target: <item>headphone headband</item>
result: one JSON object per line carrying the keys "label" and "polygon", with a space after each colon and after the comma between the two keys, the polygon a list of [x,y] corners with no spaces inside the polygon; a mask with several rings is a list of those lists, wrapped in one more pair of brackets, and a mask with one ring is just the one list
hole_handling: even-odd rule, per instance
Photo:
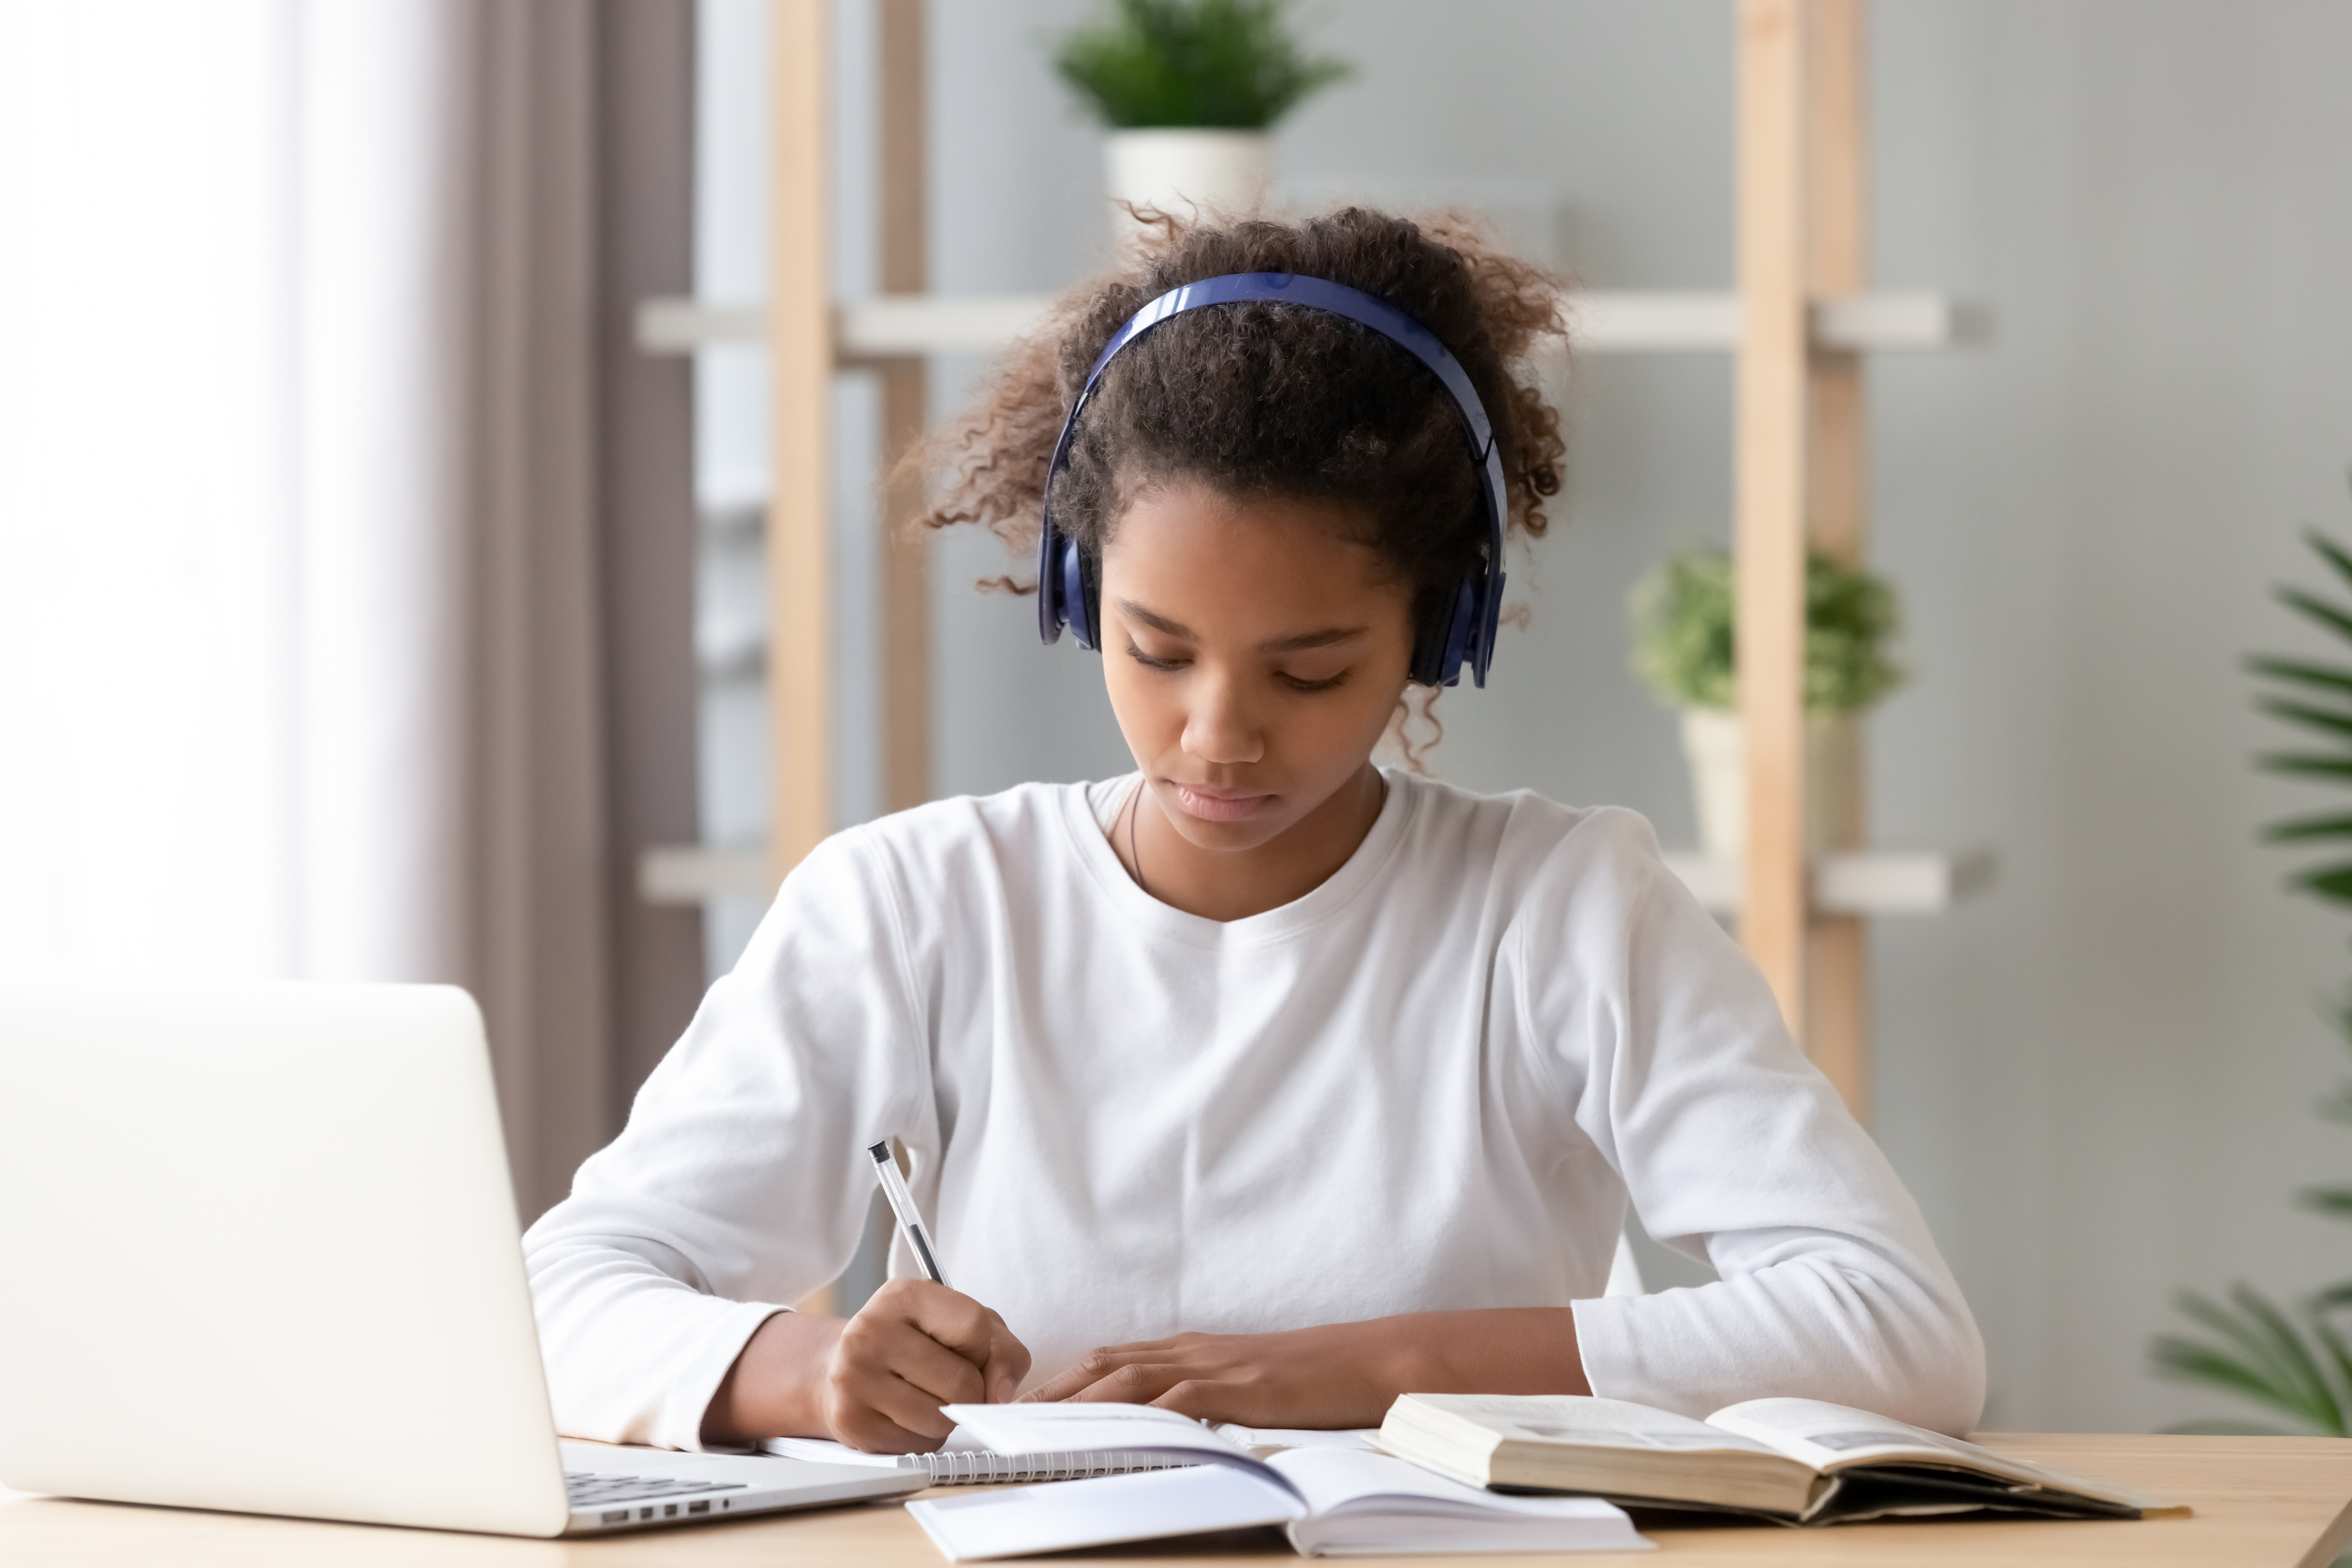
{"label": "headphone headband", "polygon": [[1465,576],[1433,626],[1422,629],[1413,650],[1412,679],[1428,685],[1454,685],[1465,662],[1482,689],[1491,663],[1502,589],[1506,492],[1500,458],[1489,419],[1467,374],[1434,333],[1385,300],[1328,279],[1287,273],[1258,272],[1219,276],[1179,287],[1150,300],[1118,330],[1096,359],[1056,439],[1047,474],[1039,558],[1039,627],[1042,641],[1055,643],[1066,624],[1083,648],[1099,647],[1091,562],[1053,522],[1050,497],[1053,481],[1065,468],[1079,416],[1088,405],[1108,364],[1122,350],[1174,315],[1212,305],[1265,301],[1304,306],[1353,321],[1404,349],[1437,377],[1458,415],[1478,479],[1488,532],[1482,567]]}

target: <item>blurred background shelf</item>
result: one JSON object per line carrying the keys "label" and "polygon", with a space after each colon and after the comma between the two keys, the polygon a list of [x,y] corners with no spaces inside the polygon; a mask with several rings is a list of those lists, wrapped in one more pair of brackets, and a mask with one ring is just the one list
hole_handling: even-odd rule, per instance
{"label": "blurred background shelf", "polygon": [[[1829,916],[1924,915],[1939,913],[1989,888],[1995,877],[1998,858],[1990,848],[1977,847],[1956,852],[1840,852],[1813,858],[1808,868],[1809,906],[1814,914]],[[1664,858],[1669,867],[1709,911],[1720,915],[1737,915],[1742,903],[1743,868],[1739,861],[1691,852],[1667,852]]]}
{"label": "blurred background shelf", "polygon": [[[1046,296],[885,295],[839,302],[833,310],[834,351],[841,362],[912,358],[937,353],[992,352],[1034,328],[1051,303]],[[1740,302],[1733,291],[1581,290],[1564,296],[1571,347],[1588,353],[1736,352],[1740,345]],[[1987,334],[1983,311],[1938,293],[1883,292],[1816,301],[1811,308],[1811,332],[1815,347],[1832,352],[1927,351],[1974,341]],[[640,303],[635,325],[637,345],[648,353],[674,354],[728,345],[761,346],[769,332],[766,310],[756,305],[655,298]]]}
{"label": "blurred background shelf", "polygon": [[695,905],[719,899],[769,899],[776,887],[770,850],[764,844],[737,847],[682,846],[652,846],[640,852],[636,868],[637,892],[646,902],[656,905]]}

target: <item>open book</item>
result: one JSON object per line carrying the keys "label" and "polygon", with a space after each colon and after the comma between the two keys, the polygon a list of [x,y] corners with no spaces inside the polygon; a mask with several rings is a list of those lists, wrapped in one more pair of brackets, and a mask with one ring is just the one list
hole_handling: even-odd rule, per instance
{"label": "open book", "polygon": [[1517,1497],[1488,1493],[1366,1447],[1294,1447],[1260,1459],[1240,1442],[1180,1415],[1150,1406],[1105,1404],[1017,1404],[945,1407],[972,1439],[1009,1457],[1110,1452],[1157,1458],[1181,1468],[913,1501],[907,1509],[951,1561],[1014,1556],[1153,1538],[1266,1525],[1282,1526],[1303,1555],[1646,1549],[1623,1512],[1598,1498]]}
{"label": "open book", "polygon": [[1802,1398],[1768,1398],[1733,1405],[1700,1421],[1632,1403],[1595,1397],[1407,1394],[1394,1402],[1380,1432],[1382,1447],[1437,1471],[1484,1487],[1596,1494],[1633,1505],[1717,1509],[1803,1525],[1983,1510],[2069,1518],[2127,1518],[2187,1510],[1856,1409]]}

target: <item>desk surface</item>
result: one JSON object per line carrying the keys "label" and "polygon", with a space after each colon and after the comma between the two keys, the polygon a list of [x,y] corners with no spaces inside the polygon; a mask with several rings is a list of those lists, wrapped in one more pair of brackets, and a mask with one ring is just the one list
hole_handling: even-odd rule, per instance
{"label": "desk surface", "polygon": [[[1989,1436],[1987,1444],[2190,1504],[2194,1517],[2129,1521],[1969,1521],[1855,1526],[1801,1531],[1750,1525],[1648,1531],[1660,1553],[1505,1557],[1497,1564],[1573,1564],[1808,1563],[1846,1565],[1974,1564],[2030,1568],[2044,1563],[2210,1564],[2217,1568],[2322,1568],[2352,1532],[2352,1439],[2064,1436]],[[883,1568],[941,1568],[944,1560],[895,1502],[581,1542],[538,1542],[0,1495],[0,1563],[13,1568],[92,1564],[346,1565],[390,1568],[636,1568],[647,1564]],[[1111,1561],[1135,1567],[1155,1562],[1299,1563],[1275,1532],[1252,1531],[1053,1558],[1054,1563]],[[1383,1559],[1400,1566],[1438,1559]]]}

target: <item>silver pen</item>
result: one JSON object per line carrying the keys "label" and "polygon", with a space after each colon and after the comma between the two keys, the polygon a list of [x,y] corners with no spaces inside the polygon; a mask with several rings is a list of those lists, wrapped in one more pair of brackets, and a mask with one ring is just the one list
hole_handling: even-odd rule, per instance
{"label": "silver pen", "polygon": [[947,1287],[948,1281],[938,1261],[934,1247],[892,1153],[887,1140],[872,1144],[867,1151],[874,1163],[877,1180],[900,1227],[926,1276],[932,1281]]}

